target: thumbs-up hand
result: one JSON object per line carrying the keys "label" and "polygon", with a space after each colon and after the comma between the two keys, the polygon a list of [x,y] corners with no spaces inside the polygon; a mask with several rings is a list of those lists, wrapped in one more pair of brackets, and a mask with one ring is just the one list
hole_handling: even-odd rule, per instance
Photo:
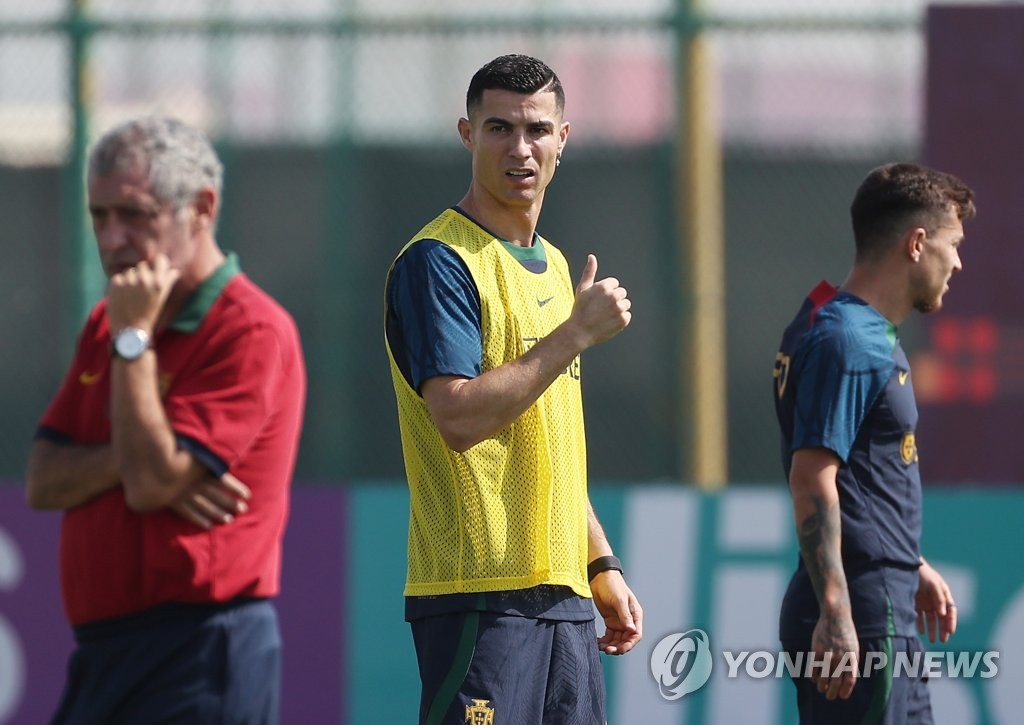
{"label": "thumbs-up hand", "polygon": [[620,285],[616,278],[610,277],[595,282],[599,263],[595,255],[589,254],[577,288],[573,310],[568,321],[576,327],[581,337],[584,349],[611,339],[627,326],[631,319],[631,302],[628,298],[626,289]]}

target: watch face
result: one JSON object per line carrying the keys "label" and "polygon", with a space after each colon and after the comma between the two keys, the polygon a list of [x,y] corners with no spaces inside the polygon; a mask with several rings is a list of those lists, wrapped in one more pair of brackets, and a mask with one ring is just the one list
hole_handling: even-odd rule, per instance
{"label": "watch face", "polygon": [[133,360],[141,356],[149,348],[149,336],[145,331],[137,328],[127,328],[117,333],[114,339],[114,349],[117,355],[128,360]]}

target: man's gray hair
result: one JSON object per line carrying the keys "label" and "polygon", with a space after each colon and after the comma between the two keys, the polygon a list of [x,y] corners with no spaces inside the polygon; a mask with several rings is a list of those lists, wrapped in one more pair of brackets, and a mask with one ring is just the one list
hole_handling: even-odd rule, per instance
{"label": "man's gray hair", "polygon": [[94,146],[88,160],[88,178],[104,176],[117,172],[141,170],[148,175],[154,197],[159,201],[172,204],[179,210],[191,203],[201,189],[211,187],[220,195],[223,182],[223,166],[207,137],[199,130],[177,119],[162,117],[147,117],[126,122],[107,132]]}

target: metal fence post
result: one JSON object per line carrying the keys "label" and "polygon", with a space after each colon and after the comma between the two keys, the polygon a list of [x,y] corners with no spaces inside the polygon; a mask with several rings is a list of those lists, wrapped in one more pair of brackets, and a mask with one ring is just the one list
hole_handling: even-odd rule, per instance
{"label": "metal fence post", "polygon": [[682,310],[681,415],[690,415],[691,421],[681,420],[680,431],[690,431],[688,444],[680,446],[680,471],[682,478],[708,490],[724,485],[728,476],[726,372],[725,300],[722,163],[719,134],[713,115],[713,75],[703,34],[705,26],[700,9],[700,0],[679,0],[677,11],[679,110],[676,150],[676,214],[681,264],[680,273],[688,302]]}
{"label": "metal fence post", "polygon": [[86,218],[86,195],[84,186],[91,98],[88,62],[88,50],[93,30],[87,15],[87,0],[69,0],[69,18],[67,29],[70,52],[69,77],[73,126],[70,150],[64,172],[61,217],[66,220],[61,248],[63,287],[67,292],[62,308],[61,353],[66,359],[70,359],[79,329],[92,306],[102,293],[102,275],[98,259],[92,244],[92,234]]}

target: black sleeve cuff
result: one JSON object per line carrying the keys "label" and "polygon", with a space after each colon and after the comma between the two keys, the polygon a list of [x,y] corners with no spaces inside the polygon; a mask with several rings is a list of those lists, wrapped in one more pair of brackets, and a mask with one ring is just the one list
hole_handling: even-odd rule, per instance
{"label": "black sleeve cuff", "polygon": [[190,437],[176,433],[176,438],[180,449],[185,450],[192,454],[195,458],[208,468],[215,476],[219,477],[228,471],[228,465],[218,456],[210,451],[200,442]]}
{"label": "black sleeve cuff", "polygon": [[59,444],[72,444],[74,442],[71,436],[59,430],[45,425],[42,425],[37,428],[34,438],[45,440]]}

